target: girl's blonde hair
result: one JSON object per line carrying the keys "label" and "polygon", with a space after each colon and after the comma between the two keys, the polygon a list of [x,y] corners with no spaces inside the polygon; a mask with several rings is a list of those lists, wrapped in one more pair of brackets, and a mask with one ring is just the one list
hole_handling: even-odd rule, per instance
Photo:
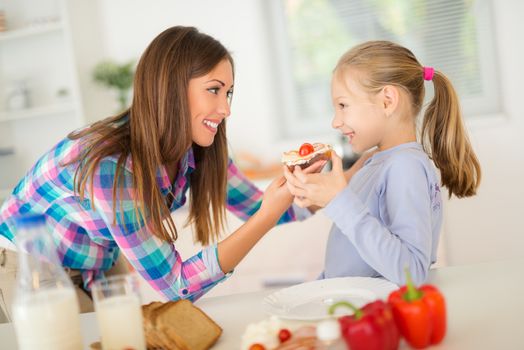
{"label": "girl's blonde hair", "polygon": [[[424,114],[420,136],[423,147],[440,171],[443,186],[448,188],[449,196],[466,197],[475,195],[481,179],[481,170],[479,162],[472,148],[462,119],[458,96],[450,81],[444,74],[435,70],[432,80],[434,84],[434,97],[428,106]],[[425,94],[424,83],[424,68],[409,49],[388,41],[369,41],[354,47],[343,55],[335,68],[335,73],[351,66],[363,74],[360,84],[371,93],[379,93],[385,85],[398,86],[409,94],[413,114],[417,116],[421,111]]]}

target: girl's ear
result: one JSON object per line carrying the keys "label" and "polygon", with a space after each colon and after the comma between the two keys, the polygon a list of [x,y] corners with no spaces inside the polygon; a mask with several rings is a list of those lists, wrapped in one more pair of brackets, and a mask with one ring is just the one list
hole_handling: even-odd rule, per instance
{"label": "girl's ear", "polygon": [[398,106],[399,102],[400,95],[398,87],[391,85],[387,85],[383,87],[382,93],[383,105],[385,114],[389,117],[394,113]]}

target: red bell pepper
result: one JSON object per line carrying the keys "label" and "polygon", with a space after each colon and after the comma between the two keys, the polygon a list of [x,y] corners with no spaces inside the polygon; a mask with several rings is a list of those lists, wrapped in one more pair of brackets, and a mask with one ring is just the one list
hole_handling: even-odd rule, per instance
{"label": "red bell pepper", "polygon": [[444,297],[437,288],[431,285],[423,285],[417,289],[414,285],[408,270],[406,268],[407,281],[406,285],[395,291],[390,294],[388,300],[392,307],[395,320],[401,334],[412,347],[420,349],[430,345],[440,343],[444,337],[446,332],[446,309]]}
{"label": "red bell pepper", "polygon": [[330,307],[329,312],[332,316],[338,306],[344,306],[348,307],[354,311],[353,315],[343,316],[338,319],[341,327],[341,333],[348,347],[352,350],[393,350],[398,349],[400,336],[394,321],[393,315],[390,306],[381,300],[377,300],[366,305],[360,309],[347,302],[338,302]]}

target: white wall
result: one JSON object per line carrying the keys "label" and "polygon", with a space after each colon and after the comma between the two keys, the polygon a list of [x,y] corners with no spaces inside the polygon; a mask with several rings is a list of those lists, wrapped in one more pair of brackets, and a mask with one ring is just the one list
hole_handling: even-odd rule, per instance
{"label": "white wall", "polygon": [[104,28],[102,27],[101,12],[97,1],[87,0],[66,0],[67,8],[72,36],[78,78],[83,102],[84,120],[86,124],[96,120],[102,119],[107,116],[114,113],[117,107],[117,103],[115,97],[117,93],[112,93],[94,83],[92,76],[93,67],[100,61],[109,57],[106,48]]}
{"label": "white wall", "polygon": [[[280,152],[303,140],[280,140],[278,136],[281,115],[276,94],[271,39],[268,33],[264,0],[231,0],[218,3],[212,0],[203,0],[196,2],[165,0],[150,1],[140,0],[99,0],[91,3],[93,14],[98,13],[98,19],[83,19],[101,33],[90,32],[96,47],[96,57],[106,56],[122,60],[137,58],[154,36],[167,27],[174,25],[192,25],[217,38],[231,50],[236,61],[236,85],[232,114],[228,122],[228,134],[234,151],[248,150],[266,159],[278,159]],[[524,24],[519,17],[524,11],[524,2],[517,0],[504,0],[493,3],[496,28],[495,35],[499,52],[499,66],[504,110],[502,118],[489,117],[482,121],[469,123],[471,138],[483,168],[483,181],[478,196],[470,199],[452,200],[445,205],[444,245],[449,264],[458,264],[524,255],[524,231],[520,219],[523,212],[524,189],[521,182],[524,177],[524,119],[521,107],[520,85],[524,78],[521,65],[524,60],[524,41],[514,39],[524,32]],[[110,100],[107,94],[103,94],[88,80],[90,65],[85,63],[80,74],[84,91],[84,104],[89,111],[88,120],[96,120],[112,112],[105,102]],[[318,140],[329,140],[327,135],[319,135]],[[80,45],[80,49],[86,45],[85,40]]]}
{"label": "white wall", "polygon": [[[152,2],[140,0],[71,0],[75,8],[79,2],[91,4],[90,15],[98,11],[97,18],[84,16],[85,9],[74,9],[77,31],[83,38],[76,43],[85,51],[86,45],[91,45],[91,50],[97,59],[108,57],[121,61],[126,61],[134,58],[138,59],[151,40],[163,30],[174,25],[191,25],[221,41],[233,54],[236,68],[235,93],[231,116],[228,121],[228,132],[230,141],[234,149],[247,149],[263,157],[273,160],[278,159],[281,151],[303,140],[279,140],[279,110],[273,81],[277,81],[273,64],[272,46],[268,34],[269,25],[266,19],[267,4],[262,0],[232,0],[218,3],[212,0],[200,0],[196,3],[178,0],[159,0]],[[94,88],[90,76],[93,63],[89,65],[84,64],[81,68],[82,88],[89,91],[84,97],[84,104],[91,109],[86,117],[88,121],[96,120],[112,112],[108,105],[108,93],[101,94],[98,88]],[[334,136],[332,135],[319,135],[321,139]],[[105,96],[103,103],[98,102],[101,96]],[[86,36],[91,38],[91,43],[85,40]],[[81,30],[86,27],[91,29],[87,32]],[[79,60],[87,60],[79,56]]]}
{"label": "white wall", "polygon": [[516,0],[495,1],[494,10],[496,43],[499,50],[499,69],[502,89],[501,94],[505,120],[471,123],[470,128],[471,137],[483,168],[483,180],[478,196],[465,200],[453,200],[447,203],[445,215],[446,244],[449,264],[456,264],[524,256],[524,226],[522,222],[524,211],[524,188],[522,184],[524,177],[524,112],[522,108],[522,82],[524,78],[522,67],[524,60],[524,41],[517,39],[524,34],[524,24],[520,16],[524,11],[524,2]]}

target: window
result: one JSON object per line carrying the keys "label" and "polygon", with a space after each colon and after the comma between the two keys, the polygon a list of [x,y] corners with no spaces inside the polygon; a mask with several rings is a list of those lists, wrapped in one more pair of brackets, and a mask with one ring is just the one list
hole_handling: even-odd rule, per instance
{"label": "window", "polygon": [[[367,40],[388,40],[396,42],[412,50],[422,64],[435,67],[450,78],[458,92],[465,116],[469,118],[500,111],[493,28],[489,0],[275,0],[270,3],[280,81],[285,130],[286,136],[304,136],[329,131],[332,112],[330,94],[330,82],[332,71],[340,56],[352,46]],[[427,96],[433,96],[432,88],[428,83]]]}

